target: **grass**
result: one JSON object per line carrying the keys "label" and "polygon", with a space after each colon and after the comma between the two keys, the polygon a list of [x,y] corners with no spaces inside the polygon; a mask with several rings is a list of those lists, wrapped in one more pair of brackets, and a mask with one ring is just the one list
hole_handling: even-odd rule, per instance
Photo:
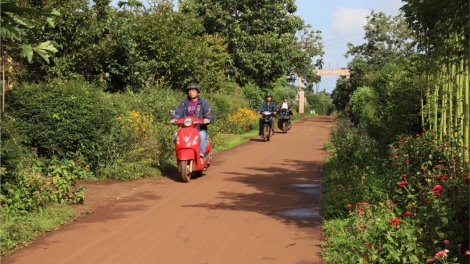
{"label": "grass", "polygon": [[1,241],[2,256],[6,256],[18,249],[27,245],[39,237],[52,230],[69,222],[77,217],[75,212],[71,206],[57,204],[48,206],[41,211],[43,212],[33,212],[25,214],[21,216],[9,217],[3,213],[1,219],[2,220],[0,233]]}
{"label": "grass", "polygon": [[232,134],[228,134],[224,135],[225,138],[223,144],[214,147],[214,153],[218,152],[219,151],[230,149],[237,146],[249,141],[250,137],[257,136],[258,132],[257,130],[253,130],[253,131],[238,135]]}

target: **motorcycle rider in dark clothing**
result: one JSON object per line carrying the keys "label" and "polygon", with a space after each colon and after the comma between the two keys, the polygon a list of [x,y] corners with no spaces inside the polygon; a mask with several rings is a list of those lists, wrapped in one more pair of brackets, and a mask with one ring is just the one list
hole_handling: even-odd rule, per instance
{"label": "motorcycle rider in dark clothing", "polygon": [[[263,111],[268,111],[273,112],[274,115],[276,112],[276,107],[277,109],[275,102],[272,101],[272,95],[268,93],[268,94],[265,95],[266,101],[262,103],[261,107],[260,107],[259,111],[260,115]],[[262,118],[260,118],[259,121],[259,134],[257,135],[261,135],[262,133]],[[271,129],[273,135],[274,133],[274,118],[272,118],[271,121]]]}

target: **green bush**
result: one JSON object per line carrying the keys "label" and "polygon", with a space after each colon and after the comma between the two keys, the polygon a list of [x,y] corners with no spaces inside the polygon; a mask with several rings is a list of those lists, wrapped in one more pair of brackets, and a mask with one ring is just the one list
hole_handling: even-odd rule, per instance
{"label": "green bush", "polygon": [[55,80],[54,82],[46,83],[23,85],[9,91],[6,96],[6,113],[14,118],[26,137],[24,145],[31,148],[37,148],[38,154],[49,157],[53,154],[57,155],[59,159],[67,159],[82,156],[94,166],[99,156],[103,154],[103,137],[109,133],[116,112],[110,99],[106,94],[82,81],[74,80]]}

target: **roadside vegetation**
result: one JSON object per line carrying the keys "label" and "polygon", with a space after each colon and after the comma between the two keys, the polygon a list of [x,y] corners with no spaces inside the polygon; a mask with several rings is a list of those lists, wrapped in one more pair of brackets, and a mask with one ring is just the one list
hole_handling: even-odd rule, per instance
{"label": "roadside vegetation", "polygon": [[[132,180],[159,175],[175,169],[173,134],[177,128],[169,124],[169,114],[184,97],[183,88],[189,82],[198,82],[202,88],[201,96],[211,102],[216,120],[210,127],[210,137],[215,151],[225,150],[243,142],[257,130],[259,115],[255,113],[264,99],[264,94],[270,92],[277,103],[286,94],[292,104],[298,91],[294,83],[296,73],[305,76],[305,85],[312,87],[315,78],[310,58],[323,54],[320,34],[292,13],[297,9],[293,0],[278,0],[276,4],[258,8],[256,4],[236,8],[251,9],[257,14],[238,18],[244,21],[243,26],[226,10],[233,10],[232,1],[206,1],[184,0],[177,9],[170,0],[153,0],[144,5],[141,1],[121,1],[116,8],[107,0],[26,1],[0,0],[2,29],[1,55],[2,79],[1,132],[1,192],[0,196],[1,218],[0,238],[2,255],[8,254],[39,236],[75,218],[70,205],[82,203],[86,200],[84,189],[76,182],[87,179],[105,179]],[[313,104],[318,114],[332,105],[332,99]],[[213,21],[214,14],[226,14],[222,20]],[[308,95],[309,102],[321,95]],[[310,113],[311,108],[307,105],[304,113]],[[302,115],[296,114],[292,118],[299,119]]]}
{"label": "roadside vegetation", "polygon": [[326,148],[332,153],[324,166],[322,228],[325,240],[322,245],[322,255],[326,263],[466,263],[470,262],[469,229],[470,172],[468,151],[469,143],[469,66],[470,56],[468,17],[469,1],[455,1],[445,6],[436,1],[405,0],[401,15],[393,17],[372,12],[365,27],[365,44],[356,46],[350,45],[348,55],[353,57],[348,67],[352,72],[350,80],[339,79],[332,95],[337,108],[346,110],[336,120]]}

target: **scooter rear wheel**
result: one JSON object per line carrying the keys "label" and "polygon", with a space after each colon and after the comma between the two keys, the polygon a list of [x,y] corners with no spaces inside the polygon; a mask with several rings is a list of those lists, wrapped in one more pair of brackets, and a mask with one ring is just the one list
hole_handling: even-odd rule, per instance
{"label": "scooter rear wheel", "polygon": [[179,169],[181,177],[183,182],[189,182],[189,181],[191,177],[191,171],[189,167],[191,165],[189,161],[185,160],[183,160],[179,162]]}

